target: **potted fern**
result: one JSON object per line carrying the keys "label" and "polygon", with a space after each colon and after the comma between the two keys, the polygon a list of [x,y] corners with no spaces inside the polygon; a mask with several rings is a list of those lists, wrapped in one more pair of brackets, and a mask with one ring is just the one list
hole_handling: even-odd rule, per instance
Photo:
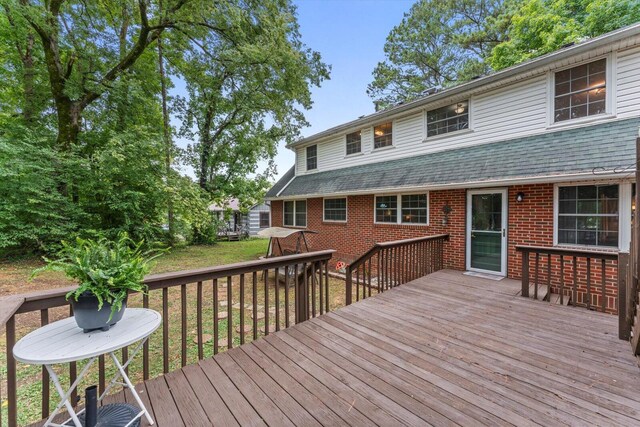
{"label": "potted fern", "polygon": [[143,279],[150,269],[150,262],[162,254],[156,251],[143,251],[143,242],[133,242],[126,233],[121,233],[116,240],[112,241],[102,237],[96,240],[77,238],[74,244],[64,242],[56,260],[45,259],[48,265],[35,271],[34,275],[43,270],[63,272],[68,277],[78,282],[79,286],[65,295],[72,305],[76,324],[86,332],[98,329],[106,331],[121,319],[125,311],[129,292],[147,292],[147,286],[143,283]]}

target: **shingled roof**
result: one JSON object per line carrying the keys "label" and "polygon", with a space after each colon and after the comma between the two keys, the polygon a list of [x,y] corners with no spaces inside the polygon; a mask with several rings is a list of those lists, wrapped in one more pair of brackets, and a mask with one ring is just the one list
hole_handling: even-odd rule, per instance
{"label": "shingled roof", "polygon": [[404,158],[293,177],[293,168],[287,172],[267,194],[267,198],[279,198],[358,193],[366,191],[393,191],[417,187],[432,188],[457,186],[462,189],[472,183],[476,185],[485,182],[528,180],[543,177],[566,176],[585,174],[593,177],[635,164],[635,141],[640,123],[640,118],[606,122],[584,127],[556,131],[521,138]]}

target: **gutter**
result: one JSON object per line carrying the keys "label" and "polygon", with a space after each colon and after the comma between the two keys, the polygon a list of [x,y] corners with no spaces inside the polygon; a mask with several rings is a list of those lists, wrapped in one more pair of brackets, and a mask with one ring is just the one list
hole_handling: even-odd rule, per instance
{"label": "gutter", "polygon": [[559,50],[471,81],[459,85],[431,95],[385,110],[342,124],[286,145],[289,149],[309,143],[316,142],[324,138],[363,128],[380,120],[399,115],[445,98],[450,97],[504,80],[504,84],[509,83],[508,79],[515,79],[520,74],[532,71],[538,68],[547,66],[565,57],[586,53],[607,45],[612,44],[631,37],[640,35],[640,23],[636,23],[575,45]]}
{"label": "gutter", "polygon": [[619,181],[623,180],[634,181],[629,175],[635,172],[632,170],[626,170],[624,174],[619,173],[612,170],[600,173],[586,172],[561,175],[549,175],[524,178],[514,178],[479,181],[462,182],[446,184],[414,186],[389,187],[361,190],[326,193],[304,194],[287,197],[279,197],[284,189],[280,191],[276,197],[269,198],[266,200],[290,200],[314,198],[360,195],[383,194],[419,191],[432,191],[456,189],[484,188],[504,186],[550,183],[565,183],[575,181],[605,181],[612,180]]}

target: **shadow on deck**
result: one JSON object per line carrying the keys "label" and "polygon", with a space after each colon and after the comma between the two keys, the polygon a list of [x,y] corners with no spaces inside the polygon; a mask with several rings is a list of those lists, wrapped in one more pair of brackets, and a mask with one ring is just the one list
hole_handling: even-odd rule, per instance
{"label": "shadow on deck", "polygon": [[[560,425],[565,424],[640,425],[640,372],[627,342],[617,339],[617,317],[575,308],[546,304],[517,296],[520,284],[512,280],[494,281],[444,270],[234,349],[137,386],[158,426],[237,425],[441,425],[459,424],[466,425]],[[127,396],[121,392],[108,400],[127,400]]]}

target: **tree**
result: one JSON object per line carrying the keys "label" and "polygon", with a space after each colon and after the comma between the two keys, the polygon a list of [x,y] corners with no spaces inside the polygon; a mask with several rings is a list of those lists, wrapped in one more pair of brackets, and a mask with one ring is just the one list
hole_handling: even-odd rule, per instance
{"label": "tree", "polygon": [[511,23],[508,31],[509,38],[495,47],[488,60],[493,69],[498,70],[556,50],[565,45],[597,36],[640,21],[640,3],[636,0],[524,0],[511,15]]}
{"label": "tree", "polygon": [[[264,180],[273,174],[273,160],[278,140],[292,141],[306,122],[300,107],[311,108],[310,86],[320,84],[323,79],[328,78],[328,67],[322,62],[318,53],[306,48],[300,40],[294,7],[285,1],[248,1],[248,7],[240,12],[229,6],[220,6],[214,21],[217,28],[222,28],[225,36],[221,38],[218,33],[204,32],[174,39],[173,52],[181,52],[181,56],[170,59],[186,82],[188,97],[177,99],[176,108],[182,121],[182,135],[197,140],[188,149],[188,160],[196,172],[200,186],[215,198],[227,196],[238,197],[243,194],[239,189],[264,187]],[[266,171],[258,172],[257,165],[260,160],[270,163]],[[258,174],[257,185],[248,185],[245,177]]]}
{"label": "tree", "polygon": [[488,71],[485,59],[495,45],[504,39],[504,23],[501,19],[505,0],[419,0],[405,15],[401,23],[391,31],[384,46],[385,60],[377,65],[373,72],[374,81],[368,86],[367,92],[374,100],[378,109],[419,97],[425,90],[435,87],[452,85]]}

